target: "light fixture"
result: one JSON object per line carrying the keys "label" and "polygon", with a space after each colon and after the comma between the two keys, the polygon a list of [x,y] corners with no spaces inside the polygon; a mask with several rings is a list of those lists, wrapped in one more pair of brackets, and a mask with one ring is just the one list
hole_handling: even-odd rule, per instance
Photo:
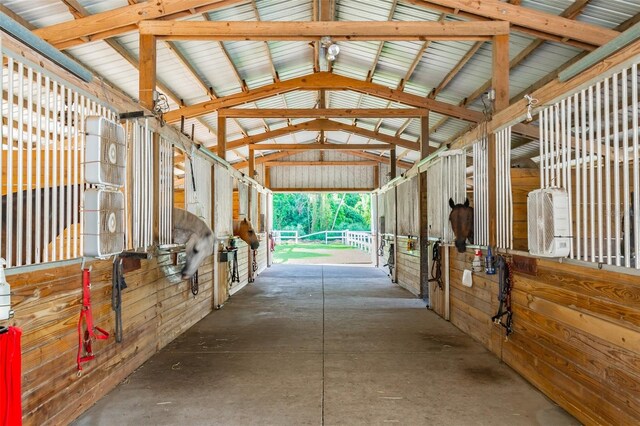
{"label": "light fixture", "polygon": [[321,39],[321,46],[325,49],[327,61],[334,61],[339,53],[341,48],[336,44],[332,42],[331,37],[327,36],[323,36]]}

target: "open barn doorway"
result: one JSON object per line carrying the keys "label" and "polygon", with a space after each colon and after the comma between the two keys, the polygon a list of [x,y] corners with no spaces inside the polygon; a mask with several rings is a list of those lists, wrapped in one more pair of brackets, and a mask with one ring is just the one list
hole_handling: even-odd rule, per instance
{"label": "open barn doorway", "polygon": [[370,193],[341,193],[327,192],[315,193],[303,192],[295,193],[284,192],[273,194],[273,241],[275,246],[273,250],[273,262],[278,264],[335,264],[372,265],[374,248],[371,225],[372,221],[371,197]]}

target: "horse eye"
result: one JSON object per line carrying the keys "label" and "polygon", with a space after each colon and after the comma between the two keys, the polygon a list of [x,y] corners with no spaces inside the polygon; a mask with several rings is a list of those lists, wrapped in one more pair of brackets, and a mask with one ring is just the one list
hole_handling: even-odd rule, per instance
{"label": "horse eye", "polygon": [[193,251],[195,254],[199,253],[199,250],[195,248],[194,247]]}

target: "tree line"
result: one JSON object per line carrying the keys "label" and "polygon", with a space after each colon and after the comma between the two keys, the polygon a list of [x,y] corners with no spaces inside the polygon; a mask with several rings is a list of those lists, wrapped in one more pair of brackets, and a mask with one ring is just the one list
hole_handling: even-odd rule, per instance
{"label": "tree line", "polygon": [[370,194],[344,193],[274,193],[273,198],[273,225],[275,230],[297,230],[301,235],[327,230],[371,231],[371,207]]}

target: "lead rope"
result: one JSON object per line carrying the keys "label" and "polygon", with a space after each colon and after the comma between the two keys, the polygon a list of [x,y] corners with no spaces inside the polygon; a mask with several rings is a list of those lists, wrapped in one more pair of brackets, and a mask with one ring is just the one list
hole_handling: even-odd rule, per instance
{"label": "lead rope", "polygon": [[498,300],[500,301],[498,311],[496,315],[491,318],[493,322],[500,325],[506,329],[506,338],[513,332],[512,323],[511,293],[513,280],[511,268],[502,256],[498,256],[497,262],[498,272],[498,281],[499,287]]}
{"label": "lead rope", "polygon": [[233,263],[231,275],[231,281],[232,283],[236,282],[239,283],[240,281],[238,269],[238,260],[237,255],[238,251],[234,249],[233,254]]}
{"label": "lead rope", "polygon": [[[441,263],[440,246],[441,245],[440,241],[435,241],[433,247],[432,262],[430,274],[431,274],[431,278],[427,282],[436,282],[441,290],[443,288],[442,277]],[[435,268],[435,274],[433,273]]]}
{"label": "lead rope", "polygon": [[192,277],[190,279],[190,289],[192,293],[193,296],[196,296],[199,292],[199,275],[197,270]]}
{"label": "lead rope", "polygon": [[122,258],[116,257],[113,264],[112,275],[112,309],[115,314],[115,339],[117,343],[122,343],[122,290],[126,289],[127,285],[124,278],[123,271]]}
{"label": "lead rope", "polygon": [[383,236],[380,242],[380,245],[378,249],[377,253],[379,257],[383,257],[384,255],[384,249],[386,242],[386,241]]}
{"label": "lead rope", "polygon": [[393,277],[393,269],[395,264],[394,253],[394,244],[390,242],[389,249],[389,254],[387,262],[388,263],[383,266],[388,266],[389,270],[389,275]]}

